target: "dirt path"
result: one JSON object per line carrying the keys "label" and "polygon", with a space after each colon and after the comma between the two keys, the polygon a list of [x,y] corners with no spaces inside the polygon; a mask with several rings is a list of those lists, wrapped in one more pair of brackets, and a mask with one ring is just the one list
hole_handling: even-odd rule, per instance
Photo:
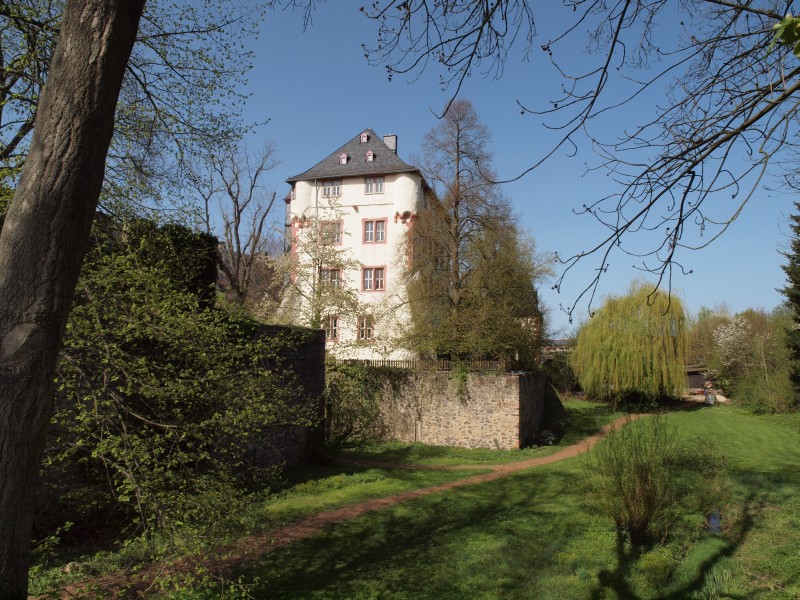
{"label": "dirt path", "polygon": [[359,462],[358,464],[379,466],[383,468],[440,469],[454,470],[487,468],[488,472],[442,484],[355,503],[304,517],[285,526],[260,534],[242,538],[233,543],[201,556],[188,557],[148,567],[135,573],[120,572],[71,585],[52,595],[41,597],[69,599],[88,597],[136,598],[146,596],[159,578],[200,572],[221,580],[236,569],[253,563],[267,553],[316,534],[328,525],[393,506],[420,497],[461,487],[493,481],[520,471],[572,458],[587,451],[611,430],[625,423],[626,419],[637,419],[643,415],[630,415],[621,417],[603,427],[600,432],[548,456],[499,465],[468,465],[428,467],[417,465],[389,465],[377,462]]}

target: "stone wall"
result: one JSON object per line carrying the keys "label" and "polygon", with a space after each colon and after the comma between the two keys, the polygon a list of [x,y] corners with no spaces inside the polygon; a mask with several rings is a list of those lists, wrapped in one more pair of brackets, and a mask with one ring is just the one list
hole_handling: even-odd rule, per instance
{"label": "stone wall", "polygon": [[[283,464],[294,465],[303,462],[318,460],[322,453],[324,440],[325,340],[323,331],[297,327],[258,325],[256,336],[280,340],[282,348],[280,370],[285,370],[288,377],[294,377],[302,388],[301,401],[303,410],[307,410],[314,424],[308,427],[298,426],[265,427],[260,444],[252,449],[251,460],[258,465],[266,467]],[[278,365],[265,364],[266,368],[273,368]]]}
{"label": "stone wall", "polygon": [[385,383],[382,405],[382,412],[387,438],[410,442],[473,448],[511,449],[529,445],[541,427],[546,414],[563,414],[563,408],[543,373],[520,373],[463,374],[440,372],[408,372],[405,377],[396,377]]}

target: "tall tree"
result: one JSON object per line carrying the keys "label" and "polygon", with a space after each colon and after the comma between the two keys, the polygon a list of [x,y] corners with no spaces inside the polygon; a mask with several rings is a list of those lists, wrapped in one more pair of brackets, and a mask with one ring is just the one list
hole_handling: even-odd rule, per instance
{"label": "tall tree", "polygon": [[790,357],[790,377],[794,389],[795,403],[800,402],[800,203],[795,203],[795,214],[791,215],[791,221],[792,237],[789,250],[785,254],[788,263],[782,267],[787,276],[787,284],[782,290],[790,309],[792,320],[792,325],[786,333],[786,342]]}
{"label": "tall tree", "polygon": [[421,214],[413,232],[413,266],[410,273],[409,294],[413,318],[409,342],[415,349],[458,357],[513,356],[534,352],[536,335],[541,332],[540,314],[534,285],[541,271],[535,263],[531,247],[524,243],[510,215],[507,199],[502,196],[491,169],[490,135],[469,100],[457,99],[449,107],[442,121],[424,136],[421,170],[436,194],[428,209]]}
{"label": "tall tree", "polygon": [[44,434],[53,409],[52,383],[57,354],[102,185],[106,156],[112,136],[117,100],[145,4],[144,0],[68,0],[44,90],[38,100],[33,137],[0,238],[0,427],[0,597],[15,600],[27,597],[27,570],[30,557],[31,501],[43,448]]}
{"label": "tall tree", "polygon": [[251,305],[269,295],[277,283],[274,266],[268,254],[270,243],[275,241],[270,227],[276,193],[266,188],[264,178],[279,164],[276,145],[267,142],[256,153],[235,147],[223,147],[190,170],[189,181],[204,203],[204,216],[207,232],[212,233],[211,210],[215,203],[221,219],[221,242],[219,254],[219,265],[224,277],[223,286],[229,297],[240,306]]}
{"label": "tall tree", "polygon": [[583,390],[591,397],[613,401],[615,408],[620,399],[655,401],[670,397],[681,397],[686,386],[685,362],[687,343],[687,321],[680,301],[643,283],[635,283],[626,296],[608,298],[603,305],[579,331],[571,358],[571,362]]}
{"label": "tall tree", "polygon": [[[182,166],[185,159],[240,136],[244,77],[251,63],[252,53],[241,48],[241,40],[254,37],[262,11],[257,5],[236,0],[204,0],[173,2],[155,0],[148,3],[141,19],[136,43],[127,65],[117,109],[114,135],[108,156],[102,206],[104,210],[120,213],[153,206],[163,198],[173,203],[180,197]],[[29,147],[33,123],[63,14],[64,0],[4,0],[0,5],[0,180],[13,189]]]}
{"label": "tall tree", "polygon": [[[633,257],[640,269],[654,273],[669,286],[674,272],[686,272],[682,262],[686,250],[705,247],[726,229],[759,186],[769,166],[788,168],[784,175],[790,184],[797,179],[797,138],[800,113],[800,63],[788,45],[772,45],[777,25],[791,5],[773,0],[689,0],[675,3],[662,0],[562,0],[563,7],[537,4],[529,0],[377,0],[362,10],[379,24],[379,45],[366,49],[371,60],[386,64],[390,77],[410,73],[416,75],[425,67],[444,70],[442,77],[456,96],[467,76],[481,73],[488,77],[499,77],[515,43],[527,57],[536,45],[564,83],[552,93],[548,104],[518,100],[521,112],[544,118],[550,129],[561,132],[553,146],[532,148],[529,166],[519,177],[545,163],[555,152],[589,144],[599,157],[594,167],[605,169],[620,185],[610,196],[583,198],[581,212],[599,221],[598,238],[572,257],[564,258],[564,276],[579,261],[595,255],[600,267],[582,294],[592,298],[613,254]],[[573,60],[576,48],[588,48],[588,55],[577,62]],[[629,246],[636,231],[646,237],[642,244]],[[547,93],[537,84],[538,96]]]}

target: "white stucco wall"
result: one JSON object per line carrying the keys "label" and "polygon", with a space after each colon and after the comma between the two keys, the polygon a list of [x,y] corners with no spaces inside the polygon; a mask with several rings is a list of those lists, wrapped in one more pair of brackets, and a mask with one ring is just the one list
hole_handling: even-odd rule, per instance
{"label": "white stucco wall", "polygon": [[[364,176],[341,179],[341,195],[336,199],[323,198],[323,181],[301,181],[295,183],[294,194],[289,207],[289,218],[299,223],[304,217],[307,223],[341,219],[343,226],[342,244],[336,248],[359,266],[344,274],[343,280],[352,287],[357,287],[359,299],[375,317],[375,341],[357,342],[357,325],[355,317],[339,316],[339,341],[327,343],[328,350],[340,358],[381,359],[397,360],[413,357],[413,353],[398,347],[395,338],[410,318],[403,280],[408,257],[405,248],[406,236],[413,222],[408,215],[417,215],[423,204],[424,198],[421,177],[415,173],[384,174],[383,193],[366,194]],[[384,267],[386,288],[382,291],[361,291],[361,267]],[[382,220],[386,222],[386,240],[382,243],[365,243],[363,239],[364,221]]]}

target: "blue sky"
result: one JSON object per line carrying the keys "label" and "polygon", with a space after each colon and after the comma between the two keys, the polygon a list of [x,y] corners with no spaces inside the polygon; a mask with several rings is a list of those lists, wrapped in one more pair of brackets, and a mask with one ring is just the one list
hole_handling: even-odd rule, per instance
{"label": "blue sky", "polygon": [[[433,111],[440,111],[451,94],[438,86],[438,72],[431,69],[413,81],[407,76],[388,81],[384,68],[367,65],[361,44],[371,45],[376,37],[374,25],[360,14],[358,1],[330,0],[318,7],[308,28],[304,32],[301,12],[270,11],[261,37],[255,44],[255,68],[250,77],[250,97],[245,116],[247,121],[270,121],[252,133],[251,145],[270,139],[276,143],[284,162],[275,173],[274,184],[280,196],[288,189],[283,180],[307,169],[368,126],[380,134],[398,134],[398,153],[406,161],[419,152],[422,138],[437,122]],[[674,277],[673,289],[693,312],[725,302],[735,313],[749,307],[771,309],[783,300],[776,288],[784,286],[783,259],[778,250],[788,247],[788,218],[795,196],[759,190],[729,230],[708,248],[679,256],[692,275]],[[602,173],[586,174],[586,165],[598,161],[589,147],[581,147],[573,158],[561,152],[539,169],[516,182],[503,185],[521,225],[535,239],[538,250],[567,256],[584,249],[604,232],[591,217],[573,215],[573,210],[615,189],[613,181]],[[536,43],[528,62],[518,52],[509,56],[502,78],[469,77],[460,94],[473,102],[480,116],[492,132],[495,167],[501,178],[513,178],[551,147],[553,136],[536,116],[521,115],[516,100],[542,108],[558,90],[558,84]],[[549,310],[551,328],[557,333],[573,329],[559,305],[571,306],[600,264],[590,257],[569,273],[559,294],[543,283],[539,294]],[[594,305],[599,306],[603,295],[624,293],[633,279],[642,276],[630,256],[613,256]],[[613,134],[647,116],[648,101],[624,113],[625,121],[604,123],[605,134]],[[588,318],[585,299],[576,307],[575,322]],[[715,199],[721,207],[732,202],[728,196]],[[572,61],[586,59],[577,48]]]}

